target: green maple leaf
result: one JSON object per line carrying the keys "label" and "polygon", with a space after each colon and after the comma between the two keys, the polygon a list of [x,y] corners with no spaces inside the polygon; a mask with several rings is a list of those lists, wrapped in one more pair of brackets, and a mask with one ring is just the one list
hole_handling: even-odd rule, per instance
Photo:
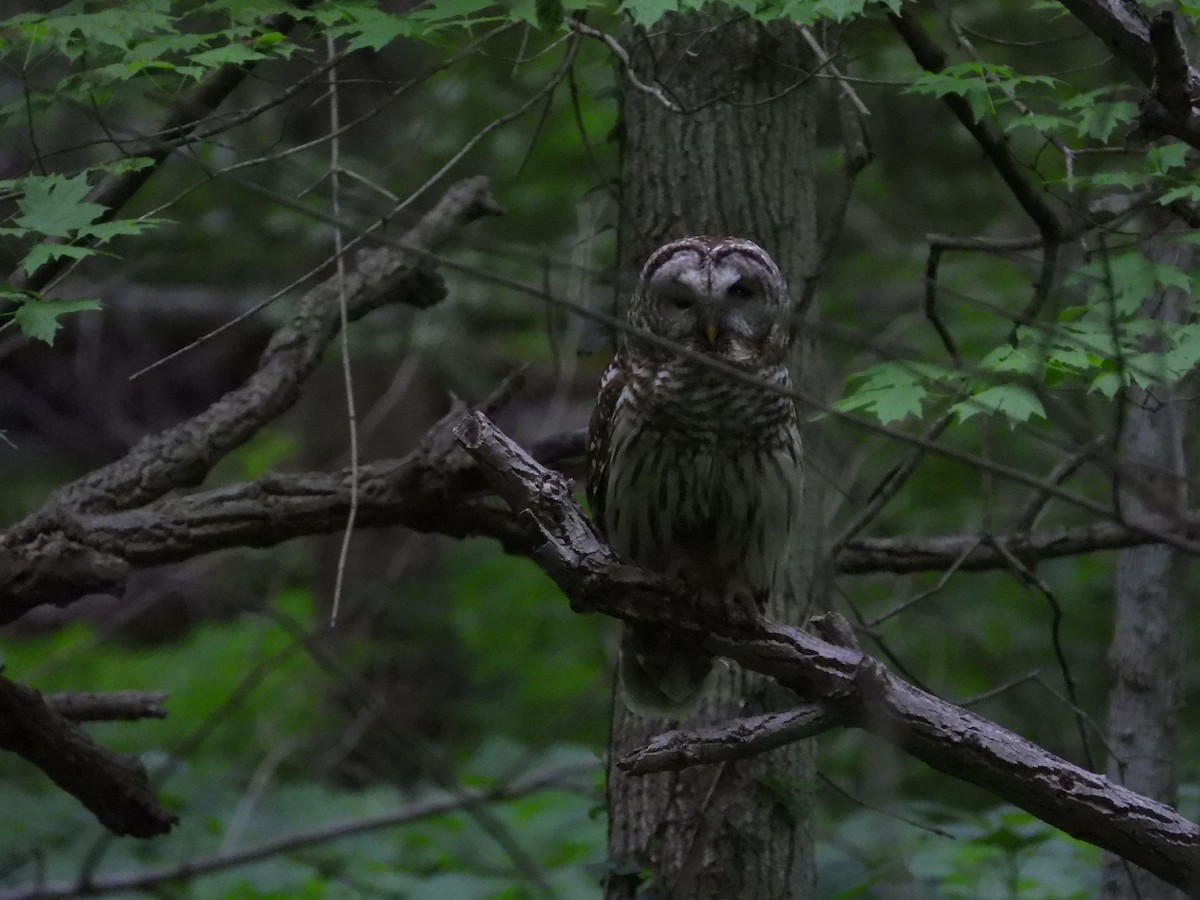
{"label": "green maple leaf", "polygon": [[97,310],[101,308],[100,302],[92,299],[57,300],[37,299],[24,296],[13,315],[16,323],[23,333],[29,337],[52,345],[54,336],[61,326],[58,318],[65,314],[87,310]]}
{"label": "green maple leaf", "polygon": [[1030,388],[1019,384],[1003,384],[988,388],[953,406],[960,423],[980,413],[1003,413],[1012,423],[1028,421],[1032,417],[1046,418],[1045,410],[1037,396]]}
{"label": "green maple leaf", "polygon": [[24,195],[16,202],[21,213],[14,220],[17,226],[52,237],[69,238],[74,232],[87,228],[107,211],[104,206],[86,201],[86,196],[90,190],[85,173],[72,177],[56,175],[26,179],[24,187]]}

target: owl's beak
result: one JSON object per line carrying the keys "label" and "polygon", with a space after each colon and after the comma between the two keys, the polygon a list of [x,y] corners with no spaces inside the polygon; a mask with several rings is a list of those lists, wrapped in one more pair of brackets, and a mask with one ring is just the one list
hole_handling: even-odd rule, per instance
{"label": "owl's beak", "polygon": [[717,341],[719,334],[719,328],[717,324],[709,322],[705,327],[705,335],[711,347],[716,347]]}

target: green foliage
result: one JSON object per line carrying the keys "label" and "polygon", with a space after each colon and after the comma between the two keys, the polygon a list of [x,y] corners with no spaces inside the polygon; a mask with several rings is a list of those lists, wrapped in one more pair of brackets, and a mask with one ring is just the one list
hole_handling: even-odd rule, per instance
{"label": "green foliage", "polygon": [[[1080,205],[1142,191],[1159,204],[1200,201],[1194,151],[1177,141],[1126,149],[1139,97],[1077,44],[1009,55],[974,35],[1022,27],[1016,38],[1040,41],[1051,4],[954,5],[988,62],[942,33],[955,58],[941,73],[923,73],[876,21],[900,0],[735,0],[727,5],[760,21],[838,22],[850,52],[836,61],[869,108],[879,162],[861,175],[842,244],[821,279],[824,320],[859,323],[869,337],[903,335],[905,353],[839,358],[851,373],[838,407],[906,428],[933,412],[955,411],[946,444],[975,451],[985,418],[1019,427],[1013,435],[1052,435],[1054,405],[1088,408],[1106,428],[1124,388],[1178,382],[1200,363],[1200,322],[1150,323],[1143,309],[1163,289],[1194,293],[1192,273],[1150,257],[1119,217],[1106,238],[1064,244],[1064,260],[1082,246],[1087,256],[1051,293],[1036,322],[1013,328],[1039,263],[1036,250],[984,261],[957,254],[941,273],[943,308],[964,363],[954,367],[918,311],[926,231],[1023,236],[1031,227],[994,178],[982,175],[979,148],[937,117],[942,96],[965,97],[977,119],[1001,128],[1024,176],[1055,203]],[[82,110],[142,128],[215,69],[322,55],[325,34],[349,55],[381,54],[379,72],[441,62],[495,25],[519,24],[498,43],[432,78],[389,126],[384,153],[347,140],[345,165],[403,196],[543,83],[560,63],[566,16],[586,9],[589,23],[614,32],[617,15],[649,27],[670,12],[700,9],[700,0],[512,0],[433,0],[400,13],[381,3],[333,0],[301,9],[284,2],[73,3],[0,22],[0,55],[29,90],[0,104],[0,128],[34,138]],[[82,625],[45,637],[7,641],[3,654],[10,675],[45,689],[169,689],[169,721],[93,726],[109,745],[139,753],[168,778],[162,792],[185,819],[176,835],[144,845],[118,841],[99,874],[172,863],[438,795],[434,784],[342,790],[314,763],[331,749],[312,736],[327,714],[328,678],[272,620],[249,615],[197,627],[178,643],[136,648],[114,645]],[[345,664],[388,662],[452,639],[469,686],[446,702],[444,752],[468,783],[487,786],[522,768],[595,753],[605,743],[614,623],[575,615],[534,565],[472,542],[448,551],[443,567],[381,594],[434,611],[403,641],[347,649]],[[3,183],[12,215],[1,232],[26,270],[65,257],[100,269],[118,236],[136,246],[137,274],[261,284],[308,267],[329,240],[325,230],[219,181],[193,193],[191,177],[295,144],[325,110],[298,106],[218,138],[195,141],[157,173],[142,210],[169,202],[177,228],[143,217],[110,222],[88,196],[100,176],[150,164],[146,158],[104,158],[111,144],[45,157],[45,169]],[[492,132],[457,167],[490,174],[508,216],[472,226],[471,241],[454,249],[460,262],[576,298],[594,281],[607,304],[614,217],[605,195],[617,173],[619,67],[599,41],[581,43],[571,92],[562,87],[530,116]],[[851,808],[827,823],[821,880],[837,896],[872,896],[898,884],[920,897],[1070,897],[1094,894],[1096,853],[1031,820],[897,760],[896,804],[906,815],[953,833],[951,840]],[[221,897],[527,897],[528,888],[478,821],[460,813],[279,857],[161,893]],[[890,650],[943,695],[961,698],[1031,669],[1051,671],[1046,605],[1005,577],[863,579],[846,588],[871,616],[922,592],[933,596],[880,631]],[[419,351],[439,384],[477,398],[515,361],[574,371],[574,346],[554,347],[552,314],[458,273],[446,273],[451,299],[398,329],[362,325],[354,346],[394,356]],[[498,815],[563,897],[594,896],[605,843],[599,796],[555,791],[506,804]],[[98,831],[88,815],[16,760],[0,758],[12,885],[36,878],[35,852],[49,860],[49,877],[75,877]],[[1016,491],[982,495],[979,472],[929,459],[881,516],[878,531],[934,534],[1000,526],[1027,500]],[[1102,694],[1111,559],[1043,562],[1038,576],[1062,585],[1068,650],[1088,710]],[[50,298],[4,289],[0,308],[27,336],[50,342],[63,314],[97,308],[97,300]],[[271,430],[226,458],[210,482],[257,477],[304,453],[295,437]],[[1063,716],[1045,716],[1047,694],[996,699],[995,718],[1034,738],[1075,751]],[[291,197],[309,190],[328,169],[324,146],[253,171],[260,184]],[[829,736],[831,773],[848,782],[872,768],[856,734]],[[1056,462],[1036,441],[1010,439],[988,452],[1040,472]],[[313,628],[307,573],[292,573],[278,611]],[[808,786],[763,785],[782,811],[809,804]],[[897,463],[906,449],[889,444],[863,464],[869,476]],[[33,507],[29,479],[12,479],[9,513]],[[304,20],[286,35],[260,19],[285,10]],[[383,206],[356,196],[346,215],[374,221]],[[293,69],[266,66],[254,88],[292,78]],[[839,178],[845,153],[831,145],[823,172]],[[1085,471],[1083,488],[1104,496],[1110,485]],[[213,723],[200,748],[181,754],[189,736]],[[579,383],[595,382],[601,360],[582,363]],[[1053,524],[1075,524],[1074,511],[1050,507]],[[241,697],[241,686],[263,664],[262,682]]]}
{"label": "green foliage", "polygon": [[[327,688],[328,677],[271,618],[251,616],[204,625],[176,644],[135,648],[100,641],[91,628],[79,625],[46,637],[6,642],[6,675],[47,690],[169,690],[169,719],[91,726],[99,739],[118,750],[138,752],[163,782],[159,792],[183,820],[170,836],[150,842],[121,842],[109,847],[98,875],[163,866],[354,820],[383,815],[420,801],[454,796],[431,784],[346,791],[311,777],[311,737],[316,711],[312,700]],[[196,896],[362,896],[364,891],[390,891],[413,897],[526,897],[524,880],[478,818],[460,811],[271,856],[251,865],[217,872],[188,888]],[[101,831],[87,812],[15,756],[0,756],[0,781],[11,822],[0,848],[7,861],[0,885],[25,883],[37,864],[46,879],[73,878]],[[550,789],[489,807],[499,824],[543,870],[562,898],[586,898],[597,889],[588,867],[603,857],[606,822],[594,814],[598,793]],[[593,785],[602,771],[594,750],[555,742],[545,734],[537,746],[494,737],[465,755],[459,767],[462,784],[481,789],[503,785],[527,771],[594,763]],[[304,591],[286,591],[276,599],[278,611],[294,621],[312,624],[311,599]]]}
{"label": "green foliage", "polygon": [[852,391],[835,403],[836,407],[845,411],[863,410],[885,424],[904,419],[912,414],[920,417],[930,384],[940,382],[952,374],[945,368],[922,363],[887,362],[874,365],[850,376],[850,383],[856,385]]}
{"label": "green foliage", "polygon": [[906,89],[911,93],[932,95],[939,97],[954,93],[967,100],[977,120],[996,115],[998,107],[1011,102],[1022,89],[1034,86],[1055,87],[1057,81],[1049,76],[1017,75],[1011,66],[978,62],[967,62],[948,66],[936,73],[924,72]]}
{"label": "green foliage", "polygon": [[938,830],[927,830],[899,821],[881,821],[878,813],[866,811],[851,815],[838,827],[837,839],[818,848],[824,896],[841,899],[875,896],[884,891],[900,891],[914,900],[1002,900],[1015,897],[1048,900],[1084,900],[1098,891],[1100,852],[1090,845],[1068,838],[1026,812],[1003,806],[968,819],[951,808],[930,804],[909,804],[904,813]]}
{"label": "green foliage", "polygon": [[[762,22],[781,20],[810,25],[822,21],[844,22],[864,16],[874,11],[898,12],[901,0],[728,0],[729,7],[749,13]],[[649,28],[669,12],[700,11],[710,6],[710,0],[622,0],[619,8],[637,24]]]}
{"label": "green foliage", "polygon": [[[455,632],[469,657],[473,681],[465,701],[464,714],[480,728],[526,742],[550,739],[581,740],[600,746],[605,736],[602,724],[610,701],[609,664],[600,636],[614,632],[613,622],[574,614],[550,579],[529,561],[503,555],[490,545],[458,544],[449,563]],[[499,703],[507,709],[503,721],[497,721],[493,713]]]}
{"label": "green foliage", "polygon": [[[140,235],[161,222],[157,219],[99,221],[109,212],[106,208],[87,199],[91,189],[87,172],[70,177],[62,175],[30,176],[0,182],[0,192],[16,195],[17,213],[8,226],[0,227],[0,234],[24,242],[32,242],[21,261],[21,266],[30,273],[49,261],[64,257],[79,260],[102,253],[98,248],[121,235]],[[22,332],[29,337],[49,344],[60,327],[59,317],[70,313],[101,308],[99,302],[92,299],[47,299],[33,293],[0,286],[0,302],[9,304],[8,308],[0,307],[0,316],[10,316]],[[122,168],[127,170],[141,167],[143,160],[128,160]]]}
{"label": "green foliage", "polygon": [[161,223],[158,219],[121,220],[99,221],[110,211],[104,206],[91,202],[87,198],[91,189],[86,172],[70,177],[60,175],[32,176],[0,182],[0,191],[12,191],[20,195],[16,202],[19,213],[12,220],[14,224],[0,229],[0,234],[21,239],[33,238],[35,242],[22,259],[21,266],[31,273],[48,261],[64,256],[80,260],[100,252],[90,243],[103,244],[118,236],[140,234]]}
{"label": "green foliage", "polygon": [[90,299],[60,300],[39,298],[22,292],[16,292],[0,287],[0,302],[7,300],[16,303],[16,309],[0,310],[0,317],[10,315],[22,333],[31,338],[52,344],[54,336],[61,326],[59,319],[62,315],[87,310],[97,310],[101,308],[99,301]]}

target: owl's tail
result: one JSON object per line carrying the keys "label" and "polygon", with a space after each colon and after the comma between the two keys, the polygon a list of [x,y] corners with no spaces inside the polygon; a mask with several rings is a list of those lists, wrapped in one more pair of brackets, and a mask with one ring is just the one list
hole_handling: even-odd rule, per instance
{"label": "owl's tail", "polygon": [[716,677],[715,659],[703,650],[698,640],[662,629],[637,626],[625,626],[622,633],[619,668],[622,697],[627,707],[639,715],[650,718],[683,719],[693,714],[699,707]]}

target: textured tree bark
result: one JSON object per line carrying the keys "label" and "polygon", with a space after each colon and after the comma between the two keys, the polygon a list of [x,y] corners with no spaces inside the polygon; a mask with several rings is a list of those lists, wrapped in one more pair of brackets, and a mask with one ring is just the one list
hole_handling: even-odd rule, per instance
{"label": "textured tree bark", "polygon": [[[772,728],[791,730],[794,739],[843,723],[860,727],[939,771],[981,787],[1075,837],[1118,854],[1195,896],[1200,896],[1200,827],[1170,808],[1068,762],[1000,726],[902,681],[877,661],[848,645],[844,626],[828,617],[819,630],[835,643],[796,627],[766,623],[751,633],[710,605],[698,605],[686,584],[622,563],[611,548],[602,543],[576,503],[568,479],[534,461],[521,447],[498,431],[485,414],[476,411],[463,417],[453,430],[494,490],[528,523],[539,543],[535,559],[569,599],[576,612],[597,612],[642,624],[678,628],[697,636],[707,635],[705,649],[764,674],[808,701],[793,709],[794,717],[744,716],[686,737],[678,729],[646,745],[655,757],[665,742],[684,751],[671,769],[700,764],[699,755],[723,744],[721,759],[739,758],[765,751]],[[746,739],[742,754],[726,752],[731,731]],[[643,751],[617,761],[618,766],[637,766]]]}
{"label": "textured tree bark", "polygon": [[[628,83],[622,100],[623,136],[619,271],[634,278],[650,252],[665,241],[693,234],[731,235],[753,239],[772,255],[795,290],[810,273],[816,255],[813,174],[814,125],[810,87],[797,84],[811,67],[801,34],[794,26],[761,27],[743,18],[733,23],[690,15],[667,17],[650,33],[629,28],[622,39],[631,51],[631,64],[643,83],[660,85],[681,110],[674,111],[650,93]],[[806,803],[814,765],[812,743],[803,741],[750,760],[731,761],[673,773],[632,776],[610,767],[608,785],[610,870],[606,898],[782,898],[811,896],[814,882],[811,827]],[[773,708],[765,680],[734,667],[723,672],[710,701],[688,724],[704,724]],[[668,726],[633,715],[615,701],[609,759],[619,758]],[[794,548],[800,559],[795,597],[804,597],[812,581],[821,516],[814,512],[811,527]],[[813,354],[802,337],[794,373],[812,391]],[[804,504],[813,511],[821,509],[818,480],[808,477]],[[802,610],[773,608],[767,614],[779,621],[798,621]]]}
{"label": "textured tree bark", "polygon": [[[1106,772],[1110,779],[1150,798],[1175,806],[1177,798],[1178,717],[1182,699],[1180,679],[1183,660],[1183,599],[1178,582],[1181,554],[1177,549],[1162,545],[1123,549],[1117,559],[1114,635],[1108,656],[1110,689],[1107,740],[1111,751]],[[1184,451],[1190,411],[1178,385],[1131,391],[1120,451],[1121,472],[1118,495],[1123,516],[1130,522],[1171,528],[1186,512],[1188,471]],[[1170,900],[1186,896],[1156,877],[1111,854],[1105,857],[1101,895],[1108,900]],[[1160,322],[1182,322],[1190,316],[1191,299],[1174,287],[1157,293],[1144,305],[1143,313]],[[1194,266],[1194,248],[1154,237],[1150,255],[1157,262],[1179,266],[1186,271]]]}

